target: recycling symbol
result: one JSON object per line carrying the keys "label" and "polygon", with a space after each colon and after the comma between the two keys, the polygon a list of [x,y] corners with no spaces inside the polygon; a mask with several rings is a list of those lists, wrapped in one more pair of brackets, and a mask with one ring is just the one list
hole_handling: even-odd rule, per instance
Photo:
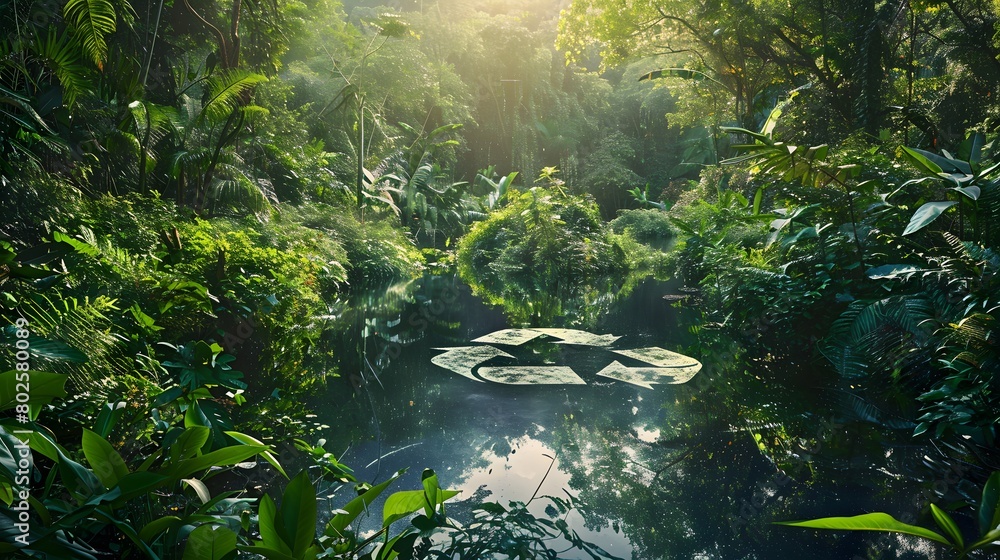
{"label": "recycling symbol", "polygon": [[431,358],[432,363],[474,381],[514,385],[557,384],[584,385],[584,381],[570,366],[537,365],[486,366],[482,364],[496,357],[517,358],[493,345],[517,347],[544,335],[556,339],[556,343],[600,348],[645,364],[644,366],[629,367],[616,360],[598,372],[599,376],[650,389],[656,384],[683,384],[701,370],[702,364],[693,358],[658,347],[649,347],[634,349],[616,349],[611,346],[621,337],[610,335],[597,335],[582,330],[549,328],[502,329],[471,341],[484,345],[443,348],[435,348],[445,352]]}

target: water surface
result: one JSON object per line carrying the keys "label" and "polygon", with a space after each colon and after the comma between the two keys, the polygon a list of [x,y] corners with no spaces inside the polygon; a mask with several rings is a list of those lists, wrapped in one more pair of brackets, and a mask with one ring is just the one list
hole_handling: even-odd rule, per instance
{"label": "water surface", "polygon": [[[866,537],[774,527],[770,521],[878,511],[905,513],[914,489],[897,487],[870,457],[905,457],[906,452],[845,425],[827,408],[822,373],[803,371],[802,386],[771,391],[761,375],[728,365],[726,355],[693,356],[706,362],[706,369],[688,385],[642,388],[594,375],[620,356],[601,348],[562,344],[544,336],[518,347],[497,346],[517,359],[500,358],[487,363],[572,367],[585,384],[516,386],[473,381],[431,363],[440,348],[474,345],[473,339],[511,326],[502,308],[485,305],[459,280],[450,276],[427,276],[410,284],[372,293],[348,305],[353,332],[340,342],[342,383],[356,390],[337,387],[313,405],[340,438],[326,448],[347,450],[341,460],[354,468],[359,480],[380,481],[401,468],[411,468],[395,489],[418,488],[421,468],[435,468],[443,487],[462,491],[462,497],[506,503],[544,495],[571,496],[582,505],[566,519],[585,539],[622,558],[773,559],[802,558],[839,560],[866,553]],[[646,279],[624,298],[611,293],[594,299],[603,309],[579,325],[558,317],[533,327],[580,327],[594,333],[621,336],[614,348],[657,346],[682,353],[704,347],[691,332],[699,314],[663,297],[677,292],[677,285]],[[893,557],[911,547],[904,541],[892,540]],[[530,511],[544,517],[545,500],[535,499]],[[361,530],[376,529],[381,517],[374,514]],[[332,498],[331,507],[347,499],[346,495]],[[460,502],[448,513],[466,510]],[[587,557],[566,552],[560,558]]]}

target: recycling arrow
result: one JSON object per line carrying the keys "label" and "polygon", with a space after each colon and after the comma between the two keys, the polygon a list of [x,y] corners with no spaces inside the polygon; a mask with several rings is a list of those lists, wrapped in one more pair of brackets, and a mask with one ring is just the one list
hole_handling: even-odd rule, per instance
{"label": "recycling arrow", "polygon": [[629,350],[612,350],[616,353],[631,358],[659,367],[665,367],[669,368],[693,366],[698,365],[700,368],[700,363],[693,358],[657,347],[644,348]]}
{"label": "recycling arrow", "polygon": [[527,385],[544,384],[567,385],[585,385],[584,381],[568,366],[505,366],[501,367],[483,367],[479,369],[479,375],[486,380],[509,385]]}
{"label": "recycling arrow", "polygon": [[518,346],[545,334],[536,330],[530,329],[504,329],[480,337],[473,340],[473,342],[504,344],[505,345]]}
{"label": "recycling arrow", "polygon": [[612,363],[597,373],[597,375],[621,381],[649,389],[653,389],[652,384],[681,384],[690,380],[703,367],[700,363],[696,365],[677,367],[627,367],[617,361],[613,361]]}
{"label": "recycling arrow", "polygon": [[622,337],[610,335],[597,335],[584,331],[569,329],[545,328],[532,329],[533,330],[560,339],[558,343],[605,347],[609,346]]}
{"label": "recycling arrow", "polygon": [[467,347],[439,348],[435,350],[445,350],[445,353],[433,357],[430,362],[478,382],[484,382],[473,375],[473,369],[481,363],[498,356],[513,358],[515,357],[491,346],[471,346]]}

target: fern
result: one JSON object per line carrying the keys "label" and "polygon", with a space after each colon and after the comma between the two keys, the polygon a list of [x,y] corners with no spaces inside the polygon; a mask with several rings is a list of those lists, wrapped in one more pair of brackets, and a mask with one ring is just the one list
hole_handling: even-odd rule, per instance
{"label": "fern", "polygon": [[114,6],[110,0],[68,0],[64,6],[63,13],[66,20],[71,24],[74,36],[79,42],[85,53],[99,69],[103,69],[103,63],[108,54],[107,36],[115,32],[117,25],[117,16]]}
{"label": "fern", "polygon": [[955,360],[959,360],[981,369],[994,370],[1000,361],[1000,346],[998,346],[996,334],[997,324],[996,317],[990,314],[978,312],[970,314],[959,322],[949,326],[947,330],[946,339],[951,347]]}
{"label": "fern", "polygon": [[65,144],[52,130],[32,106],[29,98],[0,85],[0,157],[0,176],[11,177],[17,175],[17,171],[11,166],[15,154],[20,154],[26,157],[29,162],[36,163],[41,159],[31,150],[32,139],[36,139],[58,153],[64,150]]}
{"label": "fern", "polygon": [[837,399],[841,409],[857,419],[868,423],[893,429],[903,429],[910,430],[914,428],[916,424],[894,413],[888,413],[878,406],[862,397],[853,393],[839,390]]}

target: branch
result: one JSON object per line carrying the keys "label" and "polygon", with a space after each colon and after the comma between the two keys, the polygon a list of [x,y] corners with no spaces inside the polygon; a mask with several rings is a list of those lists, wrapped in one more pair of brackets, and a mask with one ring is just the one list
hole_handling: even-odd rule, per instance
{"label": "branch", "polygon": [[222,32],[215,26],[208,21],[192,7],[188,0],[183,0],[185,7],[205,26],[214,33],[219,44],[220,52],[220,59],[227,65],[229,61],[228,54],[227,42]]}

